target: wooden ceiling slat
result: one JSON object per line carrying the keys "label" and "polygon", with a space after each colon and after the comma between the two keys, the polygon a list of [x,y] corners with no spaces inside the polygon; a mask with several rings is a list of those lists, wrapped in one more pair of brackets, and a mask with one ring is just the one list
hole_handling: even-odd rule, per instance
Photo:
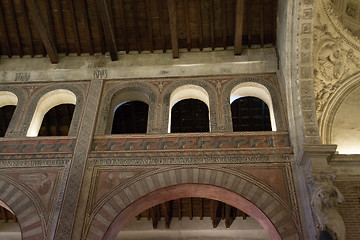
{"label": "wooden ceiling slat", "polygon": [[118,59],[116,42],[113,24],[113,22],[111,18],[110,11],[111,7],[109,5],[108,1],[104,0],[97,0],[97,3],[101,20],[104,32],[105,38],[106,41],[108,46],[112,62]]}
{"label": "wooden ceiling slat", "polygon": [[58,21],[60,25],[59,30],[60,28],[60,33],[59,35],[61,39],[61,40],[59,39],[63,44],[64,45],[66,57],[69,53],[69,50],[66,37],[65,31],[64,22],[62,14],[62,9],[60,4],[60,0],[55,0],[55,8],[57,11],[56,10],[56,15],[58,19]]}
{"label": "wooden ceiling slat", "polygon": [[216,228],[221,220],[221,217],[218,216],[219,202],[215,200],[211,200],[211,216],[212,224],[213,228]]}
{"label": "wooden ceiling slat", "polygon": [[165,220],[165,225],[168,230],[170,228],[171,218],[172,218],[171,213],[171,201],[167,201],[167,202],[161,204],[161,206]]}
{"label": "wooden ceiling slat", "polygon": [[9,1],[10,15],[12,20],[15,26],[14,30],[16,35],[15,40],[19,50],[19,54],[21,58],[24,54],[23,53],[23,48],[20,37],[19,29],[19,25],[17,19],[16,12],[15,14],[14,4],[13,0],[11,0]]}
{"label": "wooden ceiling slat", "polygon": [[202,13],[201,0],[197,0],[199,1],[196,1],[196,6],[198,10],[198,23],[199,39],[199,45],[201,52],[203,49],[203,32],[202,17]]}
{"label": "wooden ceiling slat", "polygon": [[260,4],[259,14],[260,12],[260,44],[263,49],[264,46],[264,30],[265,32],[264,27],[264,10],[265,12],[264,5],[264,0],[258,0],[260,1],[259,6]]}
{"label": "wooden ceiling slat", "polygon": [[231,225],[233,221],[233,218],[231,212],[232,214],[232,207],[230,205],[226,204],[225,205],[225,224],[226,228],[230,228]]}
{"label": "wooden ceiling slat", "polygon": [[210,0],[209,17],[210,15],[210,37],[211,47],[213,51],[215,48],[215,28],[214,11],[214,0]]}
{"label": "wooden ceiling slat", "polygon": [[47,27],[45,23],[44,18],[41,13],[37,0],[27,0],[26,3],[28,4],[27,7],[29,10],[31,17],[32,20],[37,28],[45,48],[49,56],[51,63],[57,63],[58,61],[57,51],[54,40],[51,36]]}
{"label": "wooden ceiling slat", "polygon": [[81,52],[87,52],[91,54],[92,55],[94,54],[94,50],[93,46],[92,39],[90,32],[90,26],[88,18],[87,8],[85,3],[84,0],[75,0],[74,2],[73,0],[75,12],[75,17],[78,28],[77,27],[78,31],[82,37],[80,38],[79,39],[79,45],[84,46],[84,50],[81,50]]}
{"label": "wooden ceiling slat", "polygon": [[190,21],[189,4],[188,0],[183,0],[184,2],[184,10],[186,26],[186,30],[187,46],[187,50],[190,51],[192,46],[191,39]]}
{"label": "wooden ceiling slat", "polygon": [[23,18],[24,18],[25,30],[26,41],[28,42],[30,53],[31,56],[34,57],[34,50],[32,38],[30,27],[29,18],[27,12],[28,12],[26,8],[25,2],[24,1],[26,0],[21,0],[20,7],[21,10],[24,15]]}
{"label": "wooden ceiling slat", "polygon": [[170,29],[171,37],[171,42],[172,48],[173,58],[179,58],[179,50],[177,32],[177,25],[176,6],[176,1],[174,0],[167,0],[169,16]]}
{"label": "wooden ceiling slat", "polygon": [[192,199],[190,196],[189,201],[189,219],[192,220],[193,218],[193,210],[194,212],[193,208]]}
{"label": "wooden ceiling slat", "polygon": [[222,24],[222,36],[223,46],[225,50],[227,47],[227,27],[226,10],[226,0],[221,0],[221,8]]}
{"label": "wooden ceiling slat", "polygon": [[146,11],[147,21],[148,35],[148,39],[150,51],[152,54],[154,50],[153,41],[152,24],[151,16],[150,3],[151,5],[150,0],[146,0],[145,5],[146,3]]}
{"label": "wooden ceiling slat", "polygon": [[164,4],[163,0],[156,0],[157,2],[158,11],[160,27],[161,40],[163,48],[163,53],[165,53],[167,48],[166,49],[166,44],[165,27],[165,17]]}
{"label": "wooden ceiling slat", "polygon": [[138,53],[141,53],[142,49],[141,48],[140,38],[139,31],[139,24],[137,14],[137,6],[136,1],[132,0],[131,2],[132,6],[132,12],[134,17],[134,21],[135,27],[134,26],[135,36],[136,45],[137,47]]}
{"label": "wooden ceiling slat", "polygon": [[234,46],[234,54],[236,55],[241,54],[242,50],[242,43],[243,27],[243,23],[244,5],[244,0],[236,0],[236,8],[235,15],[236,13],[235,20],[235,27]]}
{"label": "wooden ceiling slat", "polygon": [[94,53],[100,53],[98,52],[105,54],[104,37],[103,31],[97,5],[96,0],[87,0],[88,12],[87,10],[90,28],[90,32],[93,42]]}
{"label": "wooden ceiling slat", "polygon": [[[247,16],[247,36],[248,46],[250,49],[252,42],[252,22],[253,18],[252,9],[252,1],[247,1],[247,10],[246,8]],[[238,1],[240,0],[235,0]]]}
{"label": "wooden ceiling slat", "polygon": [[6,47],[8,56],[10,59],[12,56],[12,52],[10,43],[9,38],[8,32],[6,26],[4,18],[4,12],[3,14],[2,4],[0,4],[0,26],[2,29],[2,30],[4,33],[3,37],[4,37]]}
{"label": "wooden ceiling slat", "polygon": [[[54,27],[53,18],[51,13],[52,13],[51,7],[48,1],[44,1],[46,11],[45,12],[46,16],[46,20],[49,31],[52,38],[52,39],[56,40]],[[55,42],[56,44],[56,41]]]}
{"label": "wooden ceiling slat", "polygon": [[154,208],[156,207],[152,207],[151,209],[150,207],[150,213],[153,225],[153,228],[156,229],[157,229],[158,221],[156,215],[157,210],[156,212]]}
{"label": "wooden ceiling slat", "polygon": [[128,34],[127,30],[126,17],[125,19],[124,5],[123,0],[119,0],[119,5],[120,9],[119,13],[121,17],[121,19],[123,26],[123,34],[125,47],[126,53],[129,53],[130,50],[129,45]]}
{"label": "wooden ceiling slat", "polygon": [[181,199],[180,197],[177,201],[178,205],[178,220],[181,220],[182,218],[182,204]]}
{"label": "wooden ceiling slat", "polygon": [[74,5],[74,1],[76,2],[79,0],[71,0],[71,3],[69,4],[71,17],[71,21],[73,26],[73,31],[75,39],[75,44],[77,53],[80,57],[82,50],[81,52],[81,48],[79,36],[78,27],[75,14]]}

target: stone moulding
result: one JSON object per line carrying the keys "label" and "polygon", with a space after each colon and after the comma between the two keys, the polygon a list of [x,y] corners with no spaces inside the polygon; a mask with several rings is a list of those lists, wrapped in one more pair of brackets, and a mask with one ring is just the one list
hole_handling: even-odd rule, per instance
{"label": "stone moulding", "polygon": [[288,133],[286,132],[260,132],[256,133],[243,133],[223,134],[201,133],[181,135],[174,134],[152,135],[127,135],[123,136],[119,135],[105,136],[96,136],[92,145],[92,151],[99,151],[103,152],[114,151],[118,151],[122,152],[133,151],[137,152],[142,151],[152,152],[153,151],[163,151],[170,150],[174,151],[191,150],[209,150],[242,149],[248,148],[253,149],[290,147]]}

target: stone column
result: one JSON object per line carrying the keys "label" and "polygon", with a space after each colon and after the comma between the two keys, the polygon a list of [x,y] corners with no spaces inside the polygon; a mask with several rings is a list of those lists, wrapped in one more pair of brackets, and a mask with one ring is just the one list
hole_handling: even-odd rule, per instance
{"label": "stone column", "polygon": [[[99,105],[101,95],[103,86],[103,80],[96,79],[91,81],[84,109],[82,116],[77,139],[75,146],[72,160],[70,164],[69,173],[67,179],[63,179],[66,183],[64,193],[58,220],[54,236],[54,239],[58,240],[63,239],[71,239],[74,234],[72,233],[82,228],[82,221],[76,221],[80,218],[82,220],[85,210],[83,204],[79,201],[81,194],[81,190],[85,183],[83,181],[87,160],[89,155],[95,127]],[[74,237],[72,239],[78,239],[80,238]]]}
{"label": "stone column", "polygon": [[334,155],[337,145],[313,145],[305,144],[303,147],[303,154],[296,164],[304,171],[306,190],[307,194],[303,194],[302,197],[308,198],[301,200],[311,209],[312,214],[307,214],[306,218],[306,222],[310,228],[309,232],[313,232],[317,236],[308,236],[312,239],[318,239],[320,235],[327,234],[331,235],[334,239],[345,240],[345,226],[342,218],[337,209],[337,205],[343,201],[343,197],[339,190],[334,186],[332,182],[336,177],[327,161]]}

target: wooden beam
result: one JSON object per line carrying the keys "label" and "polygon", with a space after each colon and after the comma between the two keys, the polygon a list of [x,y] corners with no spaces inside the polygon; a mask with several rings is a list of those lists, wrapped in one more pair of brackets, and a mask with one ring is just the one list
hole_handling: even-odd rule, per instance
{"label": "wooden beam", "polygon": [[219,202],[215,200],[211,200],[210,210],[211,212],[211,216],[212,224],[213,228],[216,228],[221,220],[221,217],[218,216]]}
{"label": "wooden beam", "polygon": [[138,13],[136,9],[137,4],[136,1],[131,1],[132,6],[133,14],[135,25],[135,30],[134,28],[135,34],[135,38],[137,46],[138,52],[139,53],[141,53],[142,49],[141,48],[140,38],[139,29],[138,19],[137,15]]}
{"label": "wooden beam", "polygon": [[259,9],[260,13],[260,44],[263,49],[264,46],[264,10],[265,12],[264,5],[264,0],[259,0],[260,2],[260,11]]}
{"label": "wooden beam", "polygon": [[222,29],[223,45],[224,49],[228,48],[227,47],[227,20],[226,15],[227,17],[226,12],[226,0],[222,0],[221,3],[221,8],[222,24]]}
{"label": "wooden beam", "polygon": [[200,207],[199,205],[200,211],[200,220],[204,219],[203,218],[203,204],[204,206],[203,201],[204,201],[202,197],[200,200]]}
{"label": "wooden beam", "polygon": [[71,17],[73,28],[74,29],[75,43],[77,51],[77,53],[80,57],[82,51],[81,50],[81,46],[79,37],[78,28],[78,27],[75,14],[74,1],[79,1],[77,0],[71,0],[71,3],[69,5]]}
{"label": "wooden beam", "polygon": [[88,18],[87,9],[86,5],[84,1],[85,0],[74,0],[74,5],[76,22],[79,28],[80,27],[81,27],[80,31],[81,39],[83,39],[82,44],[84,46],[84,50],[88,52],[92,55],[94,54],[92,39],[90,31],[90,26]]}
{"label": "wooden beam", "polygon": [[19,30],[17,19],[16,13],[15,12],[13,0],[9,1],[10,14],[13,22],[15,25],[15,31],[16,35],[15,39],[16,43],[19,48],[19,53],[20,57],[23,57],[23,51],[22,47],[23,47],[21,42]]}
{"label": "wooden beam", "polygon": [[115,37],[115,33],[112,19],[111,18],[111,8],[107,0],[97,0],[97,2],[99,13],[103,28],[106,42],[110,52],[111,60],[114,61],[118,59],[116,41]]}
{"label": "wooden beam", "polygon": [[8,33],[5,22],[4,17],[3,9],[2,8],[1,3],[0,6],[0,26],[3,30],[4,34],[5,32],[4,37],[5,43],[8,54],[8,57],[11,58],[12,56],[11,46],[10,45]]}
{"label": "wooden beam", "polygon": [[190,196],[189,201],[189,219],[192,220],[193,218],[193,208],[192,199]]}
{"label": "wooden beam", "polygon": [[176,1],[174,0],[167,0],[168,5],[169,19],[170,29],[171,37],[171,41],[173,56],[173,58],[179,58],[179,49],[178,45],[177,28],[176,6]]}
{"label": "wooden beam", "polygon": [[158,220],[157,219],[156,212],[157,212],[154,208],[156,207],[151,207],[150,210],[150,214],[152,221],[153,225],[153,229],[157,229]]}
{"label": "wooden beam", "polygon": [[209,22],[210,26],[210,35],[211,47],[213,51],[215,48],[215,28],[214,11],[214,0],[210,0],[210,9],[209,7],[210,13],[210,24]]}
{"label": "wooden beam", "polygon": [[60,35],[61,39],[64,44],[65,51],[66,57],[69,53],[69,51],[66,36],[64,25],[64,23],[62,15],[62,11],[60,3],[60,0],[56,0],[55,2],[57,11],[56,11],[58,19],[60,26]]}
{"label": "wooden beam", "polygon": [[189,8],[189,4],[188,0],[183,0],[184,2],[184,10],[186,26],[187,45],[187,50],[190,51],[191,49],[191,32],[190,25]]}
{"label": "wooden beam", "polygon": [[151,13],[150,4],[152,3],[148,2],[151,0],[147,0],[145,1],[146,7],[147,24],[148,31],[148,35],[149,47],[151,53],[153,53],[154,49],[153,44],[153,39],[152,26]]}
{"label": "wooden beam", "polygon": [[181,220],[182,218],[182,205],[181,198],[180,198],[176,201],[178,201],[178,220]]}
{"label": "wooden beam", "polygon": [[229,228],[234,220],[232,215],[231,212],[232,214],[232,206],[231,206],[227,204],[225,204],[225,224],[226,228]]}
{"label": "wooden beam", "polygon": [[41,13],[37,0],[26,0],[27,6],[28,9],[35,26],[36,26],[41,38],[47,53],[50,59],[51,63],[57,63],[58,59],[56,45],[53,38],[52,38],[49,30],[45,23],[43,15]]}
{"label": "wooden beam", "polygon": [[242,41],[243,25],[244,5],[244,0],[236,0],[235,20],[235,28],[234,47],[234,54],[237,55],[241,54],[242,50]]}
{"label": "wooden beam", "polygon": [[202,9],[201,5],[202,1],[200,0],[198,2],[197,0],[198,16],[198,23],[199,31],[198,29],[199,33],[199,43],[200,51],[204,50],[203,49],[203,35],[202,18]]}
{"label": "wooden beam", "polygon": [[165,22],[164,17],[165,13],[163,5],[163,1],[161,0],[157,0],[158,13],[160,29],[161,39],[163,49],[163,53],[166,53],[166,45],[165,28]]}
{"label": "wooden beam", "polygon": [[252,1],[248,1],[246,5],[246,11],[245,11],[247,15],[247,23],[246,21],[247,27],[247,33],[248,47],[250,48],[252,44],[252,20],[253,22],[252,13],[252,6],[253,2]]}
{"label": "wooden beam", "polygon": [[26,39],[28,43],[30,50],[30,54],[33,58],[34,56],[34,50],[33,45],[31,32],[30,27],[29,18],[27,12],[28,12],[26,8],[25,1],[26,0],[21,0],[20,5],[21,11],[22,11],[24,15],[25,29],[25,33]]}
{"label": "wooden beam", "polygon": [[169,229],[171,221],[172,216],[171,213],[171,201],[167,201],[167,202],[161,204],[161,209],[162,209],[165,220],[165,225],[167,229]]}

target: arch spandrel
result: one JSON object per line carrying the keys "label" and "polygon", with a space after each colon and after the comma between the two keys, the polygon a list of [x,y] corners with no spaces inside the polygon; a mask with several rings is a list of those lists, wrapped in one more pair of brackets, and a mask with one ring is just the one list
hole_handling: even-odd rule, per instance
{"label": "arch spandrel", "polygon": [[12,211],[15,215],[20,226],[22,238],[23,240],[40,239],[47,239],[46,228],[46,224],[44,216],[40,206],[36,199],[36,197],[20,184],[7,176],[0,174],[0,200],[8,206]]}
{"label": "arch spandrel", "polygon": [[225,202],[238,208],[254,218],[262,225],[273,239],[286,239],[284,235],[293,237],[288,239],[298,239],[300,236],[298,225],[298,221],[294,219],[294,214],[291,210],[291,204],[284,204],[282,197],[265,185],[255,180],[249,181],[252,177],[246,174],[241,176],[232,174],[227,171],[221,170],[189,167],[184,169],[174,169],[149,173],[135,179],[130,179],[121,189],[115,190],[99,201],[93,209],[89,220],[90,224],[87,227],[86,233],[83,237],[87,239],[112,239],[117,233],[119,228],[125,224],[127,220],[144,210],[154,205],[163,201],[184,197],[205,197]]}

